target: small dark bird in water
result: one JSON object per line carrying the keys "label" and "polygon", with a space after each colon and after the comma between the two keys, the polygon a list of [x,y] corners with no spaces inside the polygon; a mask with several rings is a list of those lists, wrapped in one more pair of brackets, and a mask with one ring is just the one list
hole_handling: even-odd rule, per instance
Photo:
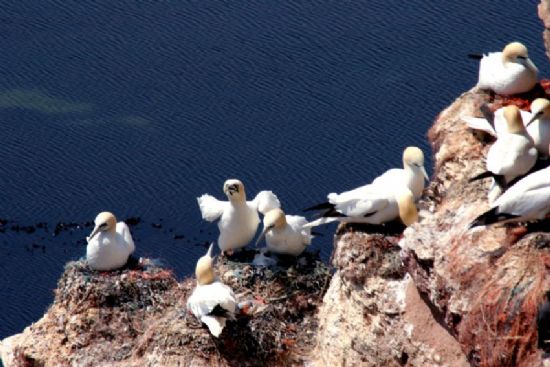
{"label": "small dark bird in water", "polygon": [[538,342],[538,348],[543,350],[547,353],[550,353],[550,289],[546,293],[546,300],[539,308],[537,316]]}

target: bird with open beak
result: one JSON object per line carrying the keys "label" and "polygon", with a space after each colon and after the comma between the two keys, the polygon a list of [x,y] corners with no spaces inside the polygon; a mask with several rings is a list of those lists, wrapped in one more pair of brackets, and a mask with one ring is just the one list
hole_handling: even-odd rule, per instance
{"label": "bird with open beak", "polygon": [[260,221],[258,212],[264,214],[272,209],[280,207],[280,203],[276,195],[269,191],[260,191],[252,201],[246,201],[246,195],[245,188],[242,182],[236,179],[229,179],[224,182],[223,190],[229,201],[221,201],[208,194],[203,195],[197,199],[201,213],[202,218],[210,222],[218,220],[219,235],[218,240],[218,245],[222,252],[226,252],[230,254],[236,249],[244,247],[252,241],[256,233]]}

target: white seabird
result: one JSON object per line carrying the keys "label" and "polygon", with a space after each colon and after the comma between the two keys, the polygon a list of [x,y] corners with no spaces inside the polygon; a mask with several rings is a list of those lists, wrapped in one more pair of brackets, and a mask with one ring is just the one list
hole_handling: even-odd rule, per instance
{"label": "white seabird", "polygon": [[[550,100],[543,98],[537,98],[531,104],[531,112],[520,110],[521,117],[528,134],[532,139],[538,151],[541,158],[549,156],[550,134]],[[491,115],[484,118],[470,117],[463,117],[464,120],[471,129],[483,131],[495,137],[507,132],[507,123],[504,114],[504,107],[498,109]],[[488,109],[486,105],[483,108]]]}
{"label": "white seabird", "polygon": [[312,227],[333,222],[383,224],[399,218],[407,227],[418,220],[418,215],[413,194],[405,185],[398,188],[394,187],[385,190],[381,187],[372,187],[373,191],[361,193],[361,196],[343,203],[335,204],[331,204],[327,211],[321,215],[322,217],[305,225],[305,227]]}
{"label": "white seabird", "polygon": [[502,52],[492,52],[482,56],[470,55],[476,58],[480,59],[479,73],[477,86],[481,89],[488,89],[493,91],[498,94],[506,95],[510,95],[522,93],[530,91],[536,84],[538,76],[538,69],[529,58],[527,48],[522,44],[518,42],[513,42],[506,45]]}
{"label": "white seabird", "polygon": [[523,178],[513,185],[505,192],[491,205],[491,209],[480,215],[470,224],[470,228],[502,222],[520,221],[527,220],[544,219],[547,214],[550,213],[550,166],[530,174]]}
{"label": "white seabird", "polygon": [[134,252],[135,248],[133,240],[128,226],[123,222],[116,222],[115,216],[109,212],[100,212],[95,219],[95,227],[88,238],[87,251],[86,257],[88,265],[93,269],[101,271],[107,271],[117,269],[123,267],[127,262],[130,255]]}
{"label": "white seabird", "polygon": [[280,208],[273,209],[266,213],[263,219],[263,223],[264,227],[256,242],[257,246],[265,236],[267,248],[270,252],[279,254],[296,256],[300,255],[311,242],[312,238],[311,229],[303,227],[309,222],[305,217],[294,215],[286,215]]}
{"label": "white seabird", "polygon": [[197,198],[201,213],[203,219],[211,222],[219,219],[218,226],[220,233],[218,240],[218,244],[222,252],[226,252],[230,253],[235,249],[244,247],[251,242],[255,235],[260,221],[258,213],[266,214],[270,209],[280,208],[280,203],[276,195],[269,191],[262,191],[251,201],[246,201],[246,195],[244,187],[241,181],[234,179],[230,179],[224,182],[223,192],[228,196],[229,201],[222,201],[218,200],[211,195],[205,194]]}
{"label": "white seabird", "polygon": [[219,337],[225,326],[227,319],[233,319],[237,309],[237,303],[232,289],[218,280],[214,274],[212,253],[213,249],[213,242],[209,248],[208,252],[198,260],[195,273],[197,280],[197,285],[190,296],[187,301],[187,307],[197,319],[206,324],[211,334],[215,337]]}
{"label": "white seabird", "polygon": [[523,124],[519,110],[515,105],[504,106],[503,114],[507,124],[507,132],[503,133],[498,136],[496,141],[490,148],[487,157],[486,166],[487,170],[481,174],[474,177],[469,181],[473,181],[483,178],[492,177],[495,183],[489,192],[489,201],[492,202],[510,182],[516,178],[525,174],[535,165],[537,158],[537,151]]}

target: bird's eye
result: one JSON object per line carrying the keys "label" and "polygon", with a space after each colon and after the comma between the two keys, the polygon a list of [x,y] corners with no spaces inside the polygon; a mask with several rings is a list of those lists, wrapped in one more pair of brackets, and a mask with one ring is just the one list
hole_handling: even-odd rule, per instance
{"label": "bird's eye", "polygon": [[105,228],[107,225],[107,223],[104,223],[100,225],[101,228]]}
{"label": "bird's eye", "polygon": [[516,57],[519,59],[520,59],[524,60],[528,58],[525,56],[520,55]]}

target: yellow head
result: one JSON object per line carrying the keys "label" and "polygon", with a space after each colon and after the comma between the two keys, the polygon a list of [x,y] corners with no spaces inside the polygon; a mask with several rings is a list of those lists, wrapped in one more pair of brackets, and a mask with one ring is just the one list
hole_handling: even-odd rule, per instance
{"label": "yellow head", "polygon": [[418,221],[418,214],[416,206],[414,201],[414,197],[411,191],[405,188],[404,190],[396,195],[397,202],[399,210],[399,216],[402,222],[407,226],[409,226],[414,223]]}
{"label": "yellow head", "polygon": [[429,179],[427,173],[424,167],[424,155],[421,149],[417,147],[412,146],[406,148],[403,153],[403,164],[405,168],[409,168],[415,170],[419,170],[424,176],[428,181]]}
{"label": "yellow head", "polygon": [[265,236],[270,230],[275,229],[284,228],[287,223],[285,213],[280,208],[276,208],[271,210],[266,213],[264,217],[263,222],[264,227],[261,233],[256,242],[256,247],[260,243]]}
{"label": "yellow head", "polygon": [[504,108],[503,114],[506,120],[508,132],[514,134],[525,133],[525,128],[522,119],[520,111],[518,107],[514,105],[509,105]]}
{"label": "yellow head", "polygon": [[226,195],[231,202],[242,202],[246,201],[246,196],[244,187],[243,183],[239,180],[235,179],[227,179],[224,184],[223,190]]}
{"label": "yellow head", "polygon": [[549,118],[550,118],[550,102],[548,99],[544,98],[536,98],[531,104],[531,111],[532,115],[531,118],[525,126],[527,126],[537,119],[542,117]]}
{"label": "yellow head", "polygon": [[88,241],[92,239],[97,233],[102,232],[112,232],[116,231],[116,217],[110,212],[100,212],[96,217],[94,221],[95,226],[92,232],[88,238]]}
{"label": "yellow head", "polygon": [[209,248],[207,254],[201,257],[197,262],[195,273],[197,279],[198,285],[207,285],[213,283],[215,280],[215,276],[213,267],[213,263],[212,252],[214,243],[212,243]]}
{"label": "yellow head", "polygon": [[522,63],[522,60],[528,60],[528,51],[526,47],[522,43],[518,42],[513,42],[508,44],[507,44],[503,50],[502,54],[504,63],[511,62],[515,62]]}

